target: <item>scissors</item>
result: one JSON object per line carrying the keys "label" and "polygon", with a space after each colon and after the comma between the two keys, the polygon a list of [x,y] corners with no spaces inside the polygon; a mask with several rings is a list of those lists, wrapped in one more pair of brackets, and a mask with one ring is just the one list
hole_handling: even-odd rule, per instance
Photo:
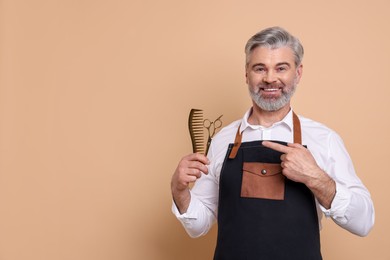
{"label": "scissors", "polygon": [[207,155],[211,141],[216,132],[217,129],[221,128],[222,124],[222,121],[219,119],[224,115],[222,115],[212,122],[208,119],[205,119],[203,122],[203,126],[207,129],[208,133],[208,139],[207,143],[206,150],[205,154]]}

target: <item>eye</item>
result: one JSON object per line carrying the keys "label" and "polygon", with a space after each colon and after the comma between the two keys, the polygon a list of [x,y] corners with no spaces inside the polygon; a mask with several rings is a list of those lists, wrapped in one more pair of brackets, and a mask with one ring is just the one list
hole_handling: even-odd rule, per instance
{"label": "eye", "polygon": [[260,73],[265,71],[265,68],[261,66],[255,66],[254,69],[254,71]]}
{"label": "eye", "polygon": [[277,72],[283,72],[288,70],[288,67],[286,66],[279,66],[281,67],[277,67],[276,71],[277,69]]}

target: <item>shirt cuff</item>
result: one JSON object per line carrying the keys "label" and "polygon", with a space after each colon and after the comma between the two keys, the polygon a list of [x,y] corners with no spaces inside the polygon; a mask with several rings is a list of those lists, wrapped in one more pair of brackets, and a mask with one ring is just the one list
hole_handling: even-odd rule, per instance
{"label": "shirt cuff", "polygon": [[325,216],[333,218],[334,220],[341,224],[345,224],[347,221],[346,215],[345,214],[349,204],[350,204],[351,199],[351,195],[348,189],[340,184],[336,182],[336,193],[331,205],[331,209],[327,209],[320,205],[320,207]]}
{"label": "shirt cuff", "polygon": [[184,224],[190,224],[191,220],[196,220],[197,218],[197,211],[193,209],[196,208],[196,203],[197,205],[198,201],[194,196],[191,196],[191,198],[190,203],[186,212],[182,214],[179,211],[174,201],[172,199],[172,211],[173,213],[176,217],[179,220]]}

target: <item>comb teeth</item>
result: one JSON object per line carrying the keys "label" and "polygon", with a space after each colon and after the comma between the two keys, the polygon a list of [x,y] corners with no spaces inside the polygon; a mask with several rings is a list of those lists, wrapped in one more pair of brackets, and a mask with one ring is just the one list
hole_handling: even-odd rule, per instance
{"label": "comb teeth", "polygon": [[191,109],[189,116],[188,123],[189,130],[191,138],[193,151],[195,153],[203,153],[204,155],[205,149],[204,145],[204,141],[203,114],[203,110],[197,109]]}

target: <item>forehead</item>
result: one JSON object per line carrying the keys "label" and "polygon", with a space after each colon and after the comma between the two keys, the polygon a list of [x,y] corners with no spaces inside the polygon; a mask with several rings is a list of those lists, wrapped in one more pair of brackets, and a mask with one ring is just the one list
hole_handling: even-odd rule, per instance
{"label": "forehead", "polygon": [[288,63],[292,65],[293,66],[294,65],[294,61],[295,59],[294,54],[291,48],[286,46],[281,47],[273,49],[266,47],[258,47],[253,50],[249,57],[248,65],[261,64],[263,64],[267,66],[271,66],[282,63]]}

